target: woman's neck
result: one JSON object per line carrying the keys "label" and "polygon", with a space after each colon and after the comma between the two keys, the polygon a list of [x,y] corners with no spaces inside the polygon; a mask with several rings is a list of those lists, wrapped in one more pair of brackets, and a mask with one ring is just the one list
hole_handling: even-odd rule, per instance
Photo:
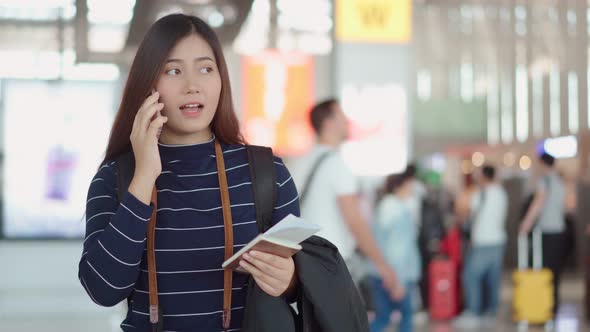
{"label": "woman's neck", "polygon": [[176,135],[173,133],[167,132],[163,132],[159,139],[160,143],[168,145],[193,145],[208,142],[214,137],[211,130],[205,130],[200,132],[187,135]]}

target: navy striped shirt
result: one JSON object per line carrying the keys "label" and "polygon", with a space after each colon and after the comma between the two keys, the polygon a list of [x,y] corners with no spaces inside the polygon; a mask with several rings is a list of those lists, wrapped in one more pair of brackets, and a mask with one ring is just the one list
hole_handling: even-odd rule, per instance
{"label": "navy striped shirt", "polygon": [[[159,299],[163,314],[165,331],[222,331],[223,279],[222,263],[224,259],[224,229],[214,144],[212,140],[203,144],[177,146],[159,145],[163,169],[156,183],[158,191],[158,205],[155,244]],[[120,203],[117,198],[115,163],[110,161],[100,168],[89,187],[86,212],[86,235],[79,267],[80,282],[93,301],[104,306],[112,306],[130,297],[131,304],[126,317],[121,326],[124,331],[150,331],[146,245],[147,226],[153,207],[144,204],[127,192]],[[229,188],[234,232],[234,252],[241,248],[257,235],[256,215],[246,149],[241,145],[222,145]],[[274,208],[273,225],[289,214],[299,215],[298,195],[288,170],[280,159],[275,157],[277,176],[277,201]],[[240,331],[244,311],[246,275],[234,272],[233,285],[231,331]]]}

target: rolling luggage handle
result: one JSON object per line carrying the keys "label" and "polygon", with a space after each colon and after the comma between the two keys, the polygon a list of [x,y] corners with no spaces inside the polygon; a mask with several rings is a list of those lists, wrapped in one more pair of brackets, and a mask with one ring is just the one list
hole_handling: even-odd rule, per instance
{"label": "rolling luggage handle", "polygon": [[[542,269],[542,233],[538,230],[533,230],[533,264],[532,269]],[[527,269],[529,267],[528,260],[528,236],[519,234],[518,239],[518,269],[521,270]]]}

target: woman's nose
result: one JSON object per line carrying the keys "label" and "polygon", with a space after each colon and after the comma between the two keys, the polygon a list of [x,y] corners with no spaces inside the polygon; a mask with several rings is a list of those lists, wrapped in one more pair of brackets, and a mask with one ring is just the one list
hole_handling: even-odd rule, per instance
{"label": "woman's nose", "polygon": [[190,77],[187,77],[186,80],[186,84],[185,93],[200,93],[200,89],[198,80],[194,78]]}

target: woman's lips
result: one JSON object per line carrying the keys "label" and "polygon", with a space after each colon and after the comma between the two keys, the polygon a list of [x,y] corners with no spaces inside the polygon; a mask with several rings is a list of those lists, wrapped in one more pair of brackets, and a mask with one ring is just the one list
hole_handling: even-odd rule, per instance
{"label": "woman's lips", "polygon": [[186,117],[198,117],[202,113],[203,109],[202,105],[201,107],[181,107],[181,113]]}

